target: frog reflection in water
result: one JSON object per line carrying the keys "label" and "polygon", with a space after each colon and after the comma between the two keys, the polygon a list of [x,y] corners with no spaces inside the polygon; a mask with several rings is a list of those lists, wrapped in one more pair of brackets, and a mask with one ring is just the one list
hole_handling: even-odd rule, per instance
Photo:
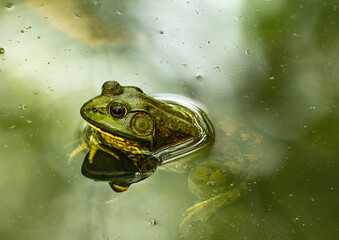
{"label": "frog reflection in water", "polygon": [[179,171],[190,171],[188,182],[191,192],[203,201],[187,209],[187,216],[181,224],[193,219],[205,222],[222,206],[232,203],[248,191],[248,184],[256,177],[253,173],[257,163],[258,155],[252,151],[261,141],[261,136],[246,130],[233,121],[226,118],[216,125],[218,134],[214,148],[205,155],[200,155],[201,149],[208,149],[214,144],[214,129],[206,114],[194,105],[181,105],[172,101],[161,101],[144,94],[140,88],[128,86],[121,86],[115,81],[109,81],[102,86],[102,94],[85,103],[81,109],[81,114],[88,124],[85,130],[85,143],[71,154],[70,159],[80,151],[86,148],[91,149],[85,158],[82,168],[82,174],[95,180],[109,181],[112,189],[118,192],[127,190],[130,185],[151,175],[159,165],[168,164],[169,168]]}

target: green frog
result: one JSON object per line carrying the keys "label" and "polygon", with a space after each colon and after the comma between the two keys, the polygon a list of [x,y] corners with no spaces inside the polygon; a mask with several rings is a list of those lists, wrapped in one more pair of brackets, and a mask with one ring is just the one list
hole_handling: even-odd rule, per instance
{"label": "green frog", "polygon": [[213,125],[204,111],[195,104],[186,99],[180,101],[175,98],[150,97],[137,87],[129,86],[121,86],[117,81],[109,81],[103,84],[101,94],[85,103],[82,107],[80,112],[88,125],[84,130],[85,143],[71,153],[70,159],[80,151],[86,148],[91,149],[85,158],[82,168],[82,174],[95,180],[109,181],[111,188],[117,192],[126,191],[131,184],[142,180],[154,173],[158,166],[165,165],[170,169],[189,172],[188,185],[193,194],[202,200],[187,210],[187,215],[181,224],[183,225],[193,219],[205,222],[221,207],[234,202],[249,190],[249,183],[255,179],[255,170],[260,155],[256,149],[262,140],[261,136],[229,118],[224,118],[216,124],[217,132],[216,138]]}

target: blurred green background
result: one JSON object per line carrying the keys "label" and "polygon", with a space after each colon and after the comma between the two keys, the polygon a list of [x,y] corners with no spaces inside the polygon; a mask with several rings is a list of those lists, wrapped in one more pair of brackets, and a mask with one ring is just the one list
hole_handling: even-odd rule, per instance
{"label": "blurred green background", "polygon": [[[62,0],[58,1],[36,0],[7,1],[0,0],[0,188],[2,192],[0,200],[0,239],[196,239],[200,237],[207,239],[336,239],[339,234],[339,176],[339,116],[338,105],[339,83],[338,72],[339,66],[338,3],[333,0],[299,0],[195,1],[156,1]],[[117,80],[123,85],[136,85],[148,93],[175,93],[190,97],[204,104],[215,121],[225,114],[244,121],[264,135],[268,143],[265,147],[265,164],[261,167],[254,191],[239,201],[223,209],[207,224],[190,225],[179,231],[184,211],[197,201],[187,188],[187,176],[160,170],[146,180],[132,186],[127,192],[120,194],[112,192],[107,184],[94,182],[83,177],[79,171],[85,153],[79,154],[69,166],[67,162],[68,154],[78,145],[78,129],[82,122],[79,111],[82,104],[99,93],[102,83],[108,80]]]}

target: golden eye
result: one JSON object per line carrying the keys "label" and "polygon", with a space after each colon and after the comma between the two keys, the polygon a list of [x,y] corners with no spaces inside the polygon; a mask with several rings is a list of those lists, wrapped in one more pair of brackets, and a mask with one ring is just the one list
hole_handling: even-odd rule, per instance
{"label": "golden eye", "polygon": [[113,104],[110,108],[110,113],[113,117],[118,118],[122,118],[126,116],[127,112],[127,111],[126,107],[122,104]]}

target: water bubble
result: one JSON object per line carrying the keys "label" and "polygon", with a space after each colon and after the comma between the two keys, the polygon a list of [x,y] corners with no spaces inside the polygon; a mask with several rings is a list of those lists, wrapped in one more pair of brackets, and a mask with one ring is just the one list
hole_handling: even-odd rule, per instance
{"label": "water bubble", "polygon": [[296,196],[292,193],[291,193],[287,196],[290,198],[294,198]]}
{"label": "water bubble", "polygon": [[164,30],[160,30],[160,34],[164,34]]}
{"label": "water bubble", "polygon": [[246,18],[241,16],[237,16],[236,19],[238,21],[243,20],[244,21],[248,19]]}
{"label": "water bubble", "polygon": [[153,218],[150,222],[151,225],[153,226],[157,225],[157,221],[154,219]]}
{"label": "water bubble", "polygon": [[92,2],[96,5],[100,4],[102,3],[98,0]]}
{"label": "water bubble", "polygon": [[314,106],[309,107],[310,110],[315,110],[317,108]]}
{"label": "water bubble", "polygon": [[6,6],[6,8],[11,9],[12,8],[14,4],[12,3],[8,3]]}
{"label": "water bubble", "polygon": [[245,49],[245,54],[250,55],[252,55],[251,51],[247,49],[246,51]]}
{"label": "water bubble", "polygon": [[270,76],[272,77],[269,77],[269,80],[274,80],[274,76]]}
{"label": "water bubble", "polygon": [[17,126],[13,125],[8,128],[13,129]]}
{"label": "water bubble", "polygon": [[296,222],[300,220],[300,216],[297,216],[297,217],[290,219],[294,222]]}
{"label": "water bubble", "polygon": [[27,108],[28,107],[24,104],[22,104],[22,105],[18,107],[22,110],[23,110]]}
{"label": "water bubble", "polygon": [[1,47],[0,48],[0,54],[4,54],[5,53],[5,49]]}

